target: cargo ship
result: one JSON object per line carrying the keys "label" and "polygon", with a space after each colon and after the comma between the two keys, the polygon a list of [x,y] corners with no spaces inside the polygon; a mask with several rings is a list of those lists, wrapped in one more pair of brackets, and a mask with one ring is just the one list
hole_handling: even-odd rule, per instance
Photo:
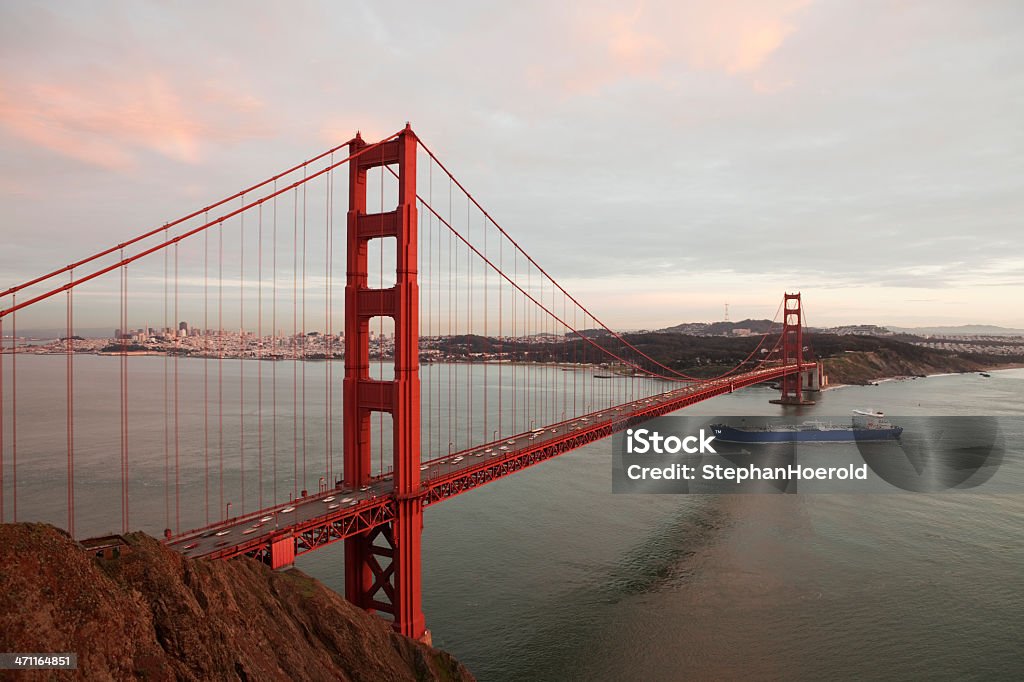
{"label": "cargo ship", "polygon": [[870,410],[854,410],[851,424],[847,425],[815,420],[807,421],[797,425],[767,425],[752,427],[737,427],[724,424],[712,424],[710,427],[716,439],[726,443],[749,443],[818,442],[843,442],[891,440],[899,439],[903,429],[890,423],[881,412]]}

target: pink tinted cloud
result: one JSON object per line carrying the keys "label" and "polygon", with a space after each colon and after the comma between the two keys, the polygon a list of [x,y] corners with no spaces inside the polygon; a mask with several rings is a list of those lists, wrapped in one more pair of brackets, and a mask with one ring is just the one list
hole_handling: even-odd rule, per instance
{"label": "pink tinted cloud", "polygon": [[[567,42],[576,59],[562,74],[562,89],[571,94],[594,91],[610,83],[630,79],[667,83],[673,81],[674,71],[683,68],[720,73],[730,76],[754,76],[797,28],[796,15],[812,0],[719,0],[715,2],[640,2],[625,11],[618,6],[603,9],[592,6],[557,38]],[[536,82],[546,68],[528,71]]]}
{"label": "pink tinted cloud", "polygon": [[129,78],[100,80],[69,77],[50,81],[29,83],[8,79],[0,83],[0,126],[16,137],[71,158],[93,165],[114,170],[127,170],[136,166],[140,153],[155,153],[176,161],[193,164],[201,162],[205,145],[227,143],[267,133],[263,123],[237,125],[238,113],[253,114],[262,110],[262,104],[254,97],[231,92],[210,84],[193,89],[176,87],[160,74],[151,73]]}

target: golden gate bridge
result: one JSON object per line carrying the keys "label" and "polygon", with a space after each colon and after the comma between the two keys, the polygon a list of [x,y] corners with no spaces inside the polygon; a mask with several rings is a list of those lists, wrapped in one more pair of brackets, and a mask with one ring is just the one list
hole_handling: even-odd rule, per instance
{"label": "golden gate bridge", "polygon": [[[782,405],[805,404],[804,391],[816,388],[821,367],[805,357],[801,295],[786,293],[775,316],[781,318],[737,365],[710,378],[681,373],[607,326],[532,258],[408,126],[372,144],[356,137],[240,192],[99,252],[0,292],[0,521],[50,520],[76,536],[76,483],[86,477],[112,481],[109,495],[90,495],[91,532],[120,523],[120,529],[164,527],[165,543],[189,556],[224,559],[247,554],[275,568],[290,566],[298,555],[344,540],[345,597],[364,609],[389,615],[397,631],[414,638],[429,637],[421,604],[421,537],[424,509],[654,417],[758,383],[780,382]],[[76,315],[113,321],[118,329],[101,368],[104,386],[82,384],[84,340],[76,335]],[[18,342],[18,330],[61,316],[61,338],[47,347],[64,355],[62,373],[36,361],[39,348]],[[312,409],[306,380],[319,371]],[[259,360],[254,371],[234,366],[241,359]],[[203,319],[201,330],[179,322],[186,317]],[[144,356],[156,347],[162,368]],[[343,358],[344,374],[339,382],[333,368]],[[163,324],[156,331],[147,323],[162,314]],[[63,500],[52,495],[63,481]]]}

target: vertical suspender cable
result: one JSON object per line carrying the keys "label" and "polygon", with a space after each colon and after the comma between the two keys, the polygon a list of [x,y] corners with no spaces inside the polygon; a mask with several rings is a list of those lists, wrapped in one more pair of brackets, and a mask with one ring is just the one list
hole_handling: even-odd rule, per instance
{"label": "vertical suspender cable", "polygon": [[[12,514],[13,522],[17,523],[17,366],[16,362],[18,353],[17,342],[17,324],[15,311],[12,315],[12,346],[11,369],[11,428],[12,476]],[[16,305],[16,295],[12,295],[12,306]]]}
{"label": "vertical suspender cable", "polygon": [[[67,294],[67,324],[66,339],[67,361],[67,425],[66,429],[67,441],[67,512],[68,516],[67,527],[68,532],[73,539],[75,535],[74,491],[74,352],[73,295],[73,289],[68,289]],[[73,269],[69,271],[71,280],[73,280]]]}
{"label": "vertical suspender cable", "polygon": [[0,524],[5,523],[4,478],[4,471],[5,465],[4,448],[5,444],[4,437],[4,377],[3,373],[5,349],[3,338],[3,318],[0,316]]}
{"label": "vertical suspender cable", "polygon": [[[421,355],[424,348],[429,347],[428,340],[431,332],[430,319],[430,276],[428,272],[430,257],[430,231],[426,226],[422,200],[416,197],[416,207],[419,224],[417,229],[418,247],[418,264],[417,268],[419,289],[419,336],[417,342],[417,353]],[[422,417],[420,423],[420,444],[419,461],[424,461],[424,453],[432,453],[432,423],[430,403],[431,394],[430,381],[432,365],[421,362],[421,381],[420,408]]]}
{"label": "vertical suspender cable", "polygon": [[292,383],[292,408],[293,474],[292,499],[297,498],[299,477],[298,468],[298,440],[299,436],[298,413],[298,358],[297,345],[298,323],[297,315],[298,311],[298,188],[293,191],[293,262],[292,333],[290,345],[293,372]]}
{"label": "vertical suspender cable", "polygon": [[[379,316],[378,322],[377,348],[380,380],[384,381],[384,357],[383,316]],[[378,445],[379,456],[378,475],[384,475],[383,455],[384,449],[384,412],[379,412],[379,422]],[[379,288],[383,289],[384,258],[383,229],[383,221],[379,222],[381,232],[378,241],[379,247]],[[379,213],[383,216],[384,208],[384,178],[383,147],[379,150],[381,161],[379,203]],[[392,413],[392,423],[394,418]]]}
{"label": "vertical suspender cable", "polygon": [[[443,308],[442,295],[442,281],[444,274],[442,254],[442,239],[439,225],[434,234],[437,246],[435,250],[436,254],[437,275],[435,279],[437,296],[437,336],[441,338],[444,328],[444,324],[441,317]],[[443,421],[442,416],[442,389],[441,372],[440,367],[433,380],[436,386],[437,431],[438,437],[436,454],[442,451],[444,440],[442,436]],[[446,368],[450,367],[450,359],[445,362]]]}
{"label": "vertical suspender cable", "polygon": [[[208,290],[209,280],[209,233],[204,230],[204,283],[203,306],[203,368],[204,444],[204,500],[205,524],[210,525],[209,498],[209,393],[209,339],[210,335],[209,320],[209,294]],[[208,213],[204,217],[204,222],[208,222]]]}
{"label": "vertical suspender cable", "polygon": [[[180,432],[179,425],[179,375],[178,366],[179,362],[181,327],[175,332],[175,352],[173,364],[174,377],[173,388],[174,421],[175,501],[175,532],[180,533],[180,443],[179,436]],[[174,243],[174,324],[179,324],[179,310],[178,306],[179,292],[179,254],[178,243]]]}
{"label": "vertical suspender cable", "polygon": [[[420,315],[418,351],[422,356],[424,348],[429,350],[432,331],[431,307],[431,287],[432,279],[431,262],[432,256],[430,223],[424,207],[424,202],[417,197],[417,210],[420,223],[418,231],[419,263],[418,271],[419,275]],[[429,459],[432,452],[432,410],[431,405],[432,391],[433,363],[421,364],[421,396],[420,400],[421,410],[421,439],[420,460]]]}
{"label": "vertical suspender cable", "polygon": [[[516,433],[516,424],[517,420],[516,407],[516,396],[519,392],[519,388],[515,382],[516,366],[519,362],[519,341],[515,334],[515,306],[516,292],[514,288],[510,290],[512,293],[512,331],[511,335],[512,347],[516,349],[515,355],[512,358],[512,424],[509,430],[512,433]],[[519,283],[519,257],[514,250],[512,253],[512,282]]]}
{"label": "vertical suspender cable", "polygon": [[[210,233],[204,230],[203,235],[203,507],[206,518],[206,524],[210,526]],[[209,215],[203,215],[203,222],[209,222]]]}
{"label": "vertical suspender cable", "polygon": [[258,463],[257,486],[257,509],[264,509],[263,496],[263,390],[262,386],[263,364],[263,349],[264,341],[262,324],[263,314],[262,289],[263,279],[263,205],[260,204],[258,216],[257,265],[257,331],[256,335],[257,373],[257,445]]}
{"label": "vertical suspender cable", "polygon": [[[467,434],[466,449],[473,445],[473,430],[474,426],[473,413],[474,398],[472,388],[471,379],[473,366],[472,361],[472,347],[471,342],[473,333],[472,318],[472,292],[473,288],[472,271],[472,252],[467,248],[466,253],[467,270],[466,275],[466,319],[467,349],[470,354],[467,359],[466,372],[466,398],[468,415],[467,422]],[[470,240],[471,232],[471,205],[467,198],[467,212],[466,237]]]}
{"label": "vertical suspender cable", "polygon": [[[483,376],[483,440],[485,443],[488,439],[488,377],[490,367],[486,357],[490,354],[491,345],[489,335],[488,316],[489,294],[488,286],[489,282],[489,273],[486,266],[483,270],[483,299],[484,303],[482,336],[484,340],[484,347],[485,353],[482,366]],[[487,223],[485,217],[483,223],[483,241],[484,253],[487,254]]]}
{"label": "vertical suspender cable", "polygon": [[[499,362],[497,367],[498,373],[498,436],[503,435],[503,414],[504,354],[504,322],[503,318],[504,302],[503,284],[499,276],[497,279],[497,287],[499,314],[498,327],[498,358]],[[499,257],[499,270],[503,270],[503,247],[504,241],[499,233],[498,235]]]}
{"label": "vertical suspender cable", "polygon": [[[452,322],[453,263],[452,258],[453,247],[452,238],[452,230],[449,229],[447,254],[448,258],[448,289],[447,294],[448,302],[447,306],[448,326],[448,347],[452,348],[453,335]],[[453,423],[453,413],[456,409],[452,401],[452,379],[453,361],[449,358],[447,375],[447,403],[448,429],[447,439],[448,443],[448,453],[449,455],[453,439],[452,427]],[[451,215],[451,184],[449,180],[449,218]]]}
{"label": "vertical suspender cable", "polygon": [[[164,286],[163,309],[163,329],[162,336],[164,340],[163,382],[164,404],[164,466],[165,528],[171,528],[170,515],[170,398],[169,394],[170,390],[168,372],[169,358],[167,350],[167,336],[169,332],[168,314],[169,256],[169,251],[164,248]],[[165,242],[169,238],[166,226],[164,233]],[[122,335],[122,349],[126,348]]]}
{"label": "vertical suspender cable", "polygon": [[331,472],[331,379],[332,355],[331,332],[331,271],[332,257],[331,230],[333,189],[332,172],[328,172],[326,179],[325,216],[325,290],[324,335],[321,339],[324,356],[324,376],[325,380],[324,395],[324,414],[325,424],[324,431],[325,455],[324,474],[329,485],[333,485],[333,480]]}
{"label": "vertical suspender cable", "polygon": [[[121,448],[121,478],[122,532],[127,532],[130,526],[129,519],[128,462],[128,381],[127,350],[123,336],[120,342],[121,347],[120,358]],[[121,270],[121,298],[120,325],[123,331],[127,326],[127,310],[128,272],[126,264]],[[121,255],[123,261],[123,249]]]}
{"label": "vertical suspender cable", "polygon": [[279,356],[278,345],[277,314],[277,259],[278,241],[276,179],[274,185],[275,196],[273,201],[272,254],[272,331],[272,378],[271,382],[272,402],[272,448],[273,470],[272,501],[275,506],[278,501],[277,495],[278,473],[278,448],[277,381],[277,361]]}
{"label": "vertical suspender cable", "polygon": [[224,510],[224,520],[227,513],[224,498],[224,471],[223,467],[224,451],[223,412],[224,403],[223,394],[224,329],[223,320],[223,222],[219,222],[218,227],[218,334],[217,339],[218,349],[218,461],[219,509]]}
{"label": "vertical suspender cable", "polygon": [[[245,513],[245,384],[244,380],[246,368],[247,343],[244,322],[244,296],[245,284],[244,279],[245,237],[244,212],[240,214],[239,231],[240,236],[239,265],[240,276],[239,281],[239,324],[238,347],[239,359],[238,363],[239,373],[239,451],[240,473],[240,513]],[[244,193],[241,199],[241,205],[244,206]]]}
{"label": "vertical suspender cable", "polygon": [[[301,312],[302,334],[301,338],[302,368],[301,398],[302,414],[301,424],[302,428],[302,475],[303,489],[308,491],[307,464],[306,411],[306,380],[307,360],[306,292],[307,280],[306,276],[307,212],[307,186],[304,182],[302,189],[303,210],[302,215],[302,261]],[[304,166],[303,171],[305,178],[306,170]]]}

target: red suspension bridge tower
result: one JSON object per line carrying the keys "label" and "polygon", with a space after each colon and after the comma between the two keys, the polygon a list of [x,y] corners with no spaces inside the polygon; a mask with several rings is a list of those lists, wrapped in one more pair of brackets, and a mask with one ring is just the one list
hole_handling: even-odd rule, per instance
{"label": "red suspension bridge tower", "polygon": [[[794,365],[801,366],[805,363],[803,353],[804,348],[803,335],[803,318],[800,293],[791,294],[785,293],[783,302],[782,359],[783,365]],[[800,372],[785,374],[781,379],[781,398],[770,402],[783,405],[812,405],[815,401],[804,398],[804,390],[820,390],[819,382],[820,368],[810,372]]]}
{"label": "red suspension bridge tower", "polygon": [[[393,140],[353,159],[350,168],[347,274],[345,298],[344,479],[347,488],[366,486],[371,478],[371,413],[380,411],[392,415],[395,515],[391,522],[345,540],[345,595],[355,606],[392,615],[396,631],[417,639],[428,638],[421,602],[421,536],[423,525],[423,500],[420,481],[420,404],[417,254],[416,161],[417,140],[409,125]],[[390,381],[369,378],[369,320],[380,315],[394,319],[394,378]],[[367,214],[367,171],[373,167],[397,166],[398,206],[391,212]],[[368,248],[370,240],[395,237],[397,261],[395,286],[381,289],[368,287]],[[349,144],[352,155],[367,145],[359,135]]]}

